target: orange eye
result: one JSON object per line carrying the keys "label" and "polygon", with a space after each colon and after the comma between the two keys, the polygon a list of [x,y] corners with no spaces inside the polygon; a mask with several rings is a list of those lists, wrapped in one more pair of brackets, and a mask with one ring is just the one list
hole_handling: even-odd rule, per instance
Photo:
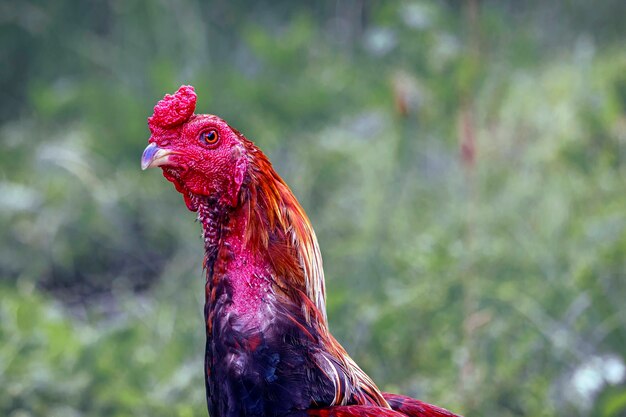
{"label": "orange eye", "polygon": [[211,129],[206,131],[202,132],[199,137],[199,141],[204,145],[211,146],[216,144],[219,138],[216,130]]}

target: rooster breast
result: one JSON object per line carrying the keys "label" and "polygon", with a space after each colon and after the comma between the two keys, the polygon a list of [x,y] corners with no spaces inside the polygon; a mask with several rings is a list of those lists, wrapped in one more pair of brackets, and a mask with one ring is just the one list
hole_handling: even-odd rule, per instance
{"label": "rooster breast", "polygon": [[221,277],[212,291],[215,296],[213,302],[207,304],[206,315],[210,323],[206,349],[207,394],[210,414],[215,417],[238,416],[281,416],[299,410],[305,410],[313,404],[332,405],[335,389],[332,383],[319,366],[320,358],[323,353],[318,332],[299,317],[297,309],[281,304],[272,305],[270,296],[263,300],[257,313],[252,320],[248,315],[240,315],[232,308],[233,288],[228,279]]}

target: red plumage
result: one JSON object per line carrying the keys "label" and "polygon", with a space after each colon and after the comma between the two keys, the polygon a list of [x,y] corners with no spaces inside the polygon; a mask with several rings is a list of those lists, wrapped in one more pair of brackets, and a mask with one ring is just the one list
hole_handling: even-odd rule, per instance
{"label": "red plumage", "polygon": [[175,95],[168,95],[156,105],[149,124],[152,135],[142,157],[142,168],[161,166],[164,175],[183,195],[188,208],[197,212],[204,231],[205,258],[204,263],[207,273],[205,314],[207,338],[205,358],[205,373],[208,407],[212,417],[237,416],[298,416],[343,417],[362,416],[459,417],[451,412],[411,398],[381,392],[368,375],[364,373],[329,332],[326,318],[324,278],[321,256],[313,228],[299,203],[263,153],[240,133],[215,115],[194,115],[196,97],[193,87],[183,85]]}

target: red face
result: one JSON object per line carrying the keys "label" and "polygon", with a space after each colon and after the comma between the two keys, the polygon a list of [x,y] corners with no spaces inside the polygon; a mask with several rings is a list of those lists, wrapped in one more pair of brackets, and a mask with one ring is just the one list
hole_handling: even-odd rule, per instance
{"label": "red face", "polygon": [[142,169],[158,166],[162,168],[165,178],[172,182],[183,195],[188,208],[193,211],[198,211],[197,195],[212,198],[224,204],[233,206],[237,204],[239,191],[247,168],[246,152],[241,139],[221,118],[211,115],[193,115],[186,122],[170,128],[151,125],[152,134],[149,140],[150,144],[142,154]]}

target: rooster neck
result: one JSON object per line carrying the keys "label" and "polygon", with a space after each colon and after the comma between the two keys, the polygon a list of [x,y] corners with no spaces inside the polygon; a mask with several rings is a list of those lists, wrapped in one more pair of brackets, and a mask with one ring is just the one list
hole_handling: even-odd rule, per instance
{"label": "rooster neck", "polygon": [[[213,312],[212,316],[234,313],[251,325],[257,325],[264,320],[261,313],[268,313],[268,301],[273,299],[272,277],[275,275],[268,257],[267,251],[252,245],[247,236],[250,221],[246,208],[241,206],[233,208],[219,203],[219,200],[193,196],[193,202],[198,208],[198,220],[202,224],[205,249],[204,266],[207,272],[207,278],[205,295],[207,312]],[[227,295],[228,305],[217,309],[216,297]]]}
{"label": "rooster neck", "polygon": [[203,238],[205,249],[205,254],[204,265],[207,270],[209,275],[213,275],[213,270],[224,228],[228,222],[229,216],[229,212],[227,208],[215,200],[192,196],[193,202],[198,208],[198,221],[202,224],[203,230]]}
{"label": "rooster neck", "polygon": [[269,259],[277,287],[288,290],[283,292],[294,304],[302,306],[308,322],[314,314],[321,325],[327,326],[325,298],[325,286],[322,259],[315,233],[305,212],[287,185],[276,172],[267,158],[257,147],[241,135],[248,157],[248,169],[240,195],[239,201],[242,212],[247,219],[246,240],[253,250],[264,252]]}
{"label": "rooster neck", "polygon": [[[249,219],[242,210],[235,210],[230,213],[227,224],[223,226],[216,257],[213,267],[213,274],[206,286],[211,289],[217,288],[220,283],[227,287],[229,303],[222,312],[216,310],[216,314],[225,314],[234,313],[250,325],[258,326],[272,314],[272,302],[274,298],[274,292],[272,284],[275,273],[272,268],[267,252],[254,247],[246,240]],[[219,290],[212,294],[207,294],[207,302],[213,307],[215,296],[220,296]]]}

